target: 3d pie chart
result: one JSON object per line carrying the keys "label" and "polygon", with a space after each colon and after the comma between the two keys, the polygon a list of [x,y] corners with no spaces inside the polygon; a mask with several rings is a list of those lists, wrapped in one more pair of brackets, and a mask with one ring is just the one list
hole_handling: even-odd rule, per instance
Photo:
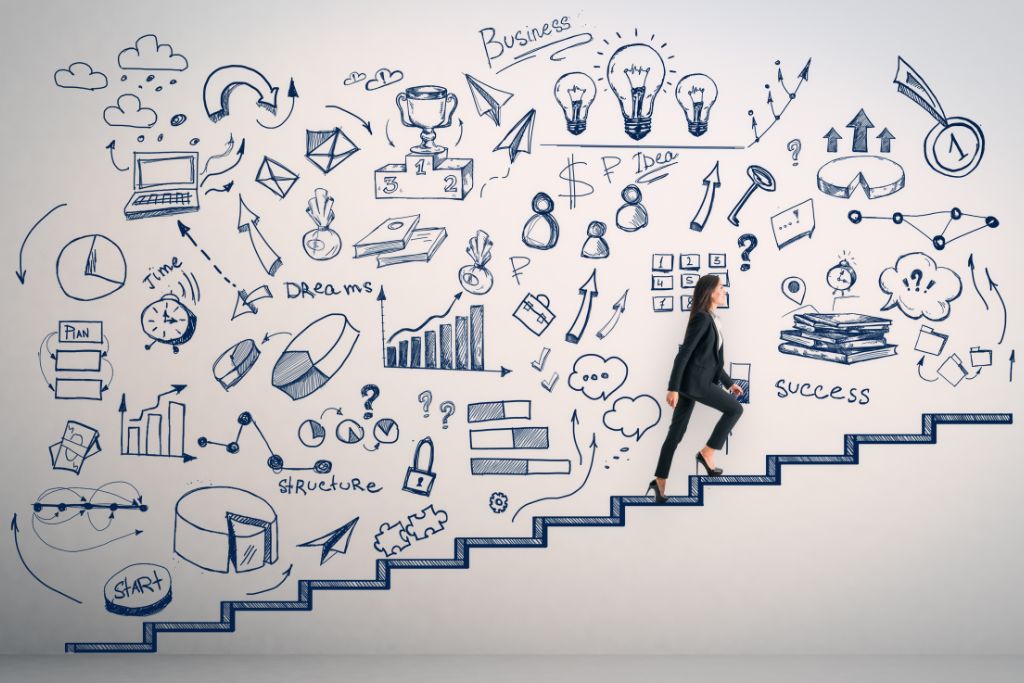
{"label": "3d pie chart", "polygon": [[278,560],[278,525],[276,512],[266,500],[244,489],[226,486],[210,486],[193,489],[181,497],[175,506],[174,551],[180,557],[201,568],[220,573],[253,571]]}
{"label": "3d pie chart", "polygon": [[123,253],[118,245],[104,235],[91,234],[76,238],[64,246],[57,258],[56,271],[58,283],[62,290],[69,298],[80,301],[90,301],[103,298],[117,291],[125,284],[126,270],[126,262]]}
{"label": "3d pie chart", "polygon": [[870,155],[854,155],[829,161],[819,169],[817,183],[819,190],[828,195],[840,198],[850,198],[858,187],[862,188],[868,199],[878,198],[890,195],[902,189],[905,183],[904,169],[897,163],[887,158]]}
{"label": "3d pie chart", "polygon": [[284,350],[276,362],[272,374],[272,384],[296,401],[315,392],[328,382],[346,362],[360,334],[349,322],[344,314],[334,313],[315,320],[296,335]]}

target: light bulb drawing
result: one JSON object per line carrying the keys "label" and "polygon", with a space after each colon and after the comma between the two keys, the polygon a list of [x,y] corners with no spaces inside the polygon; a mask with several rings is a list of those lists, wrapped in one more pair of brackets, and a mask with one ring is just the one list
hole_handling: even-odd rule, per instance
{"label": "light bulb drawing", "polygon": [[659,53],[648,45],[641,43],[633,43],[621,47],[612,54],[607,67],[607,80],[618,100],[624,120],[625,133],[635,140],[640,140],[650,132],[654,104],[656,96],[663,86],[666,72],[665,65]]}
{"label": "light bulb drawing", "polygon": [[701,73],[695,73],[684,76],[679,82],[676,88],[676,98],[683,110],[689,132],[697,138],[707,132],[711,110],[718,97],[718,90],[715,81],[705,74]]}
{"label": "light bulb drawing", "polygon": [[590,77],[581,72],[571,72],[563,75],[556,82],[554,88],[554,96],[562,110],[564,115],[568,132],[574,135],[579,135],[585,131],[589,109],[594,100],[596,92],[596,85]]}

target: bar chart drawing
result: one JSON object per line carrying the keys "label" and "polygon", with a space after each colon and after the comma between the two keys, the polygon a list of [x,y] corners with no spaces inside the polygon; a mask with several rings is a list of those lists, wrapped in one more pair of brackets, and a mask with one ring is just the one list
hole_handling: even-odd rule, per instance
{"label": "bar chart drawing", "polygon": [[172,394],[178,395],[185,385],[176,385],[170,390],[158,395],[155,404],[140,411],[138,417],[127,417],[127,404],[126,397],[123,393],[119,409],[121,419],[120,440],[121,454],[142,457],[163,457],[180,459],[184,462],[195,460],[195,456],[187,454],[185,450],[186,405],[180,401],[164,399]]}
{"label": "bar chart drawing", "polygon": [[[381,303],[382,356],[384,368],[484,372],[499,372],[502,377],[512,371],[504,366],[492,370],[486,366],[485,351],[485,310],[482,304],[469,305],[467,314],[459,314],[455,306],[461,297],[461,292],[455,295],[444,313],[430,316],[418,325],[410,328],[402,328],[388,336],[384,334],[384,303],[386,296],[382,288],[377,298]],[[437,319],[436,327],[428,328]]]}

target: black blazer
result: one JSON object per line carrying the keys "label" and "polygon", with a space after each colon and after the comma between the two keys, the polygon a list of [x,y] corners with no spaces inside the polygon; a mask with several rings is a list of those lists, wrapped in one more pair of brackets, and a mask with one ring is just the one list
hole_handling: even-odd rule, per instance
{"label": "black blazer", "polygon": [[718,344],[718,336],[710,312],[703,311],[695,314],[693,319],[687,326],[684,341],[679,347],[672,369],[668,386],[668,390],[694,395],[701,395],[717,382],[728,388],[733,384],[733,380],[724,369],[724,343],[720,350]]}

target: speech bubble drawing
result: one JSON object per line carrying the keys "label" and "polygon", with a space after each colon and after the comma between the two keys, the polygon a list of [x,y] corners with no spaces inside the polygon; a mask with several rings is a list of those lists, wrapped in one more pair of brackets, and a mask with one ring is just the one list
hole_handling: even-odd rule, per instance
{"label": "speech bubble drawing", "polygon": [[888,310],[898,305],[901,311],[911,319],[925,318],[935,321],[945,320],[951,312],[950,302],[959,297],[962,291],[962,283],[960,277],[954,270],[939,266],[930,256],[921,252],[913,252],[904,255],[897,259],[895,266],[884,269],[879,277],[879,287],[890,297],[880,310]]}
{"label": "speech bubble drawing", "polygon": [[596,354],[584,354],[577,358],[568,381],[570,388],[583,393],[586,397],[592,400],[602,400],[607,398],[619,388],[625,381],[628,375],[628,367],[622,359],[616,356],[606,358]]}
{"label": "speech bubble drawing", "polygon": [[648,394],[643,394],[636,397],[622,396],[616,399],[611,408],[603,414],[602,420],[605,427],[612,431],[620,432],[627,438],[635,437],[636,441],[640,440],[645,433],[659,422],[661,417],[661,409],[658,401]]}

